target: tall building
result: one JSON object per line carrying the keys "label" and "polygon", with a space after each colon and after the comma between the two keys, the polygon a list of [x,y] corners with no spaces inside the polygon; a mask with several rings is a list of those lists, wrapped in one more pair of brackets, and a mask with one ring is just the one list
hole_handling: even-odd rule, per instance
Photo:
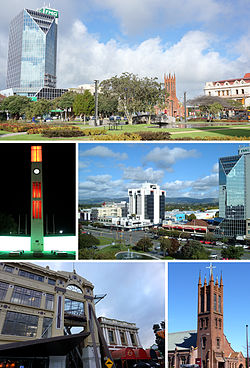
{"label": "tall building", "polygon": [[165,191],[160,189],[160,188],[157,184],[143,183],[141,188],[135,189],[128,189],[129,201],[129,216],[136,216],[141,221],[147,220],[153,224],[157,224],[161,223],[164,219],[165,213]]}
{"label": "tall building", "polygon": [[224,219],[221,224],[218,233],[227,237],[250,237],[250,146],[248,147],[239,147],[238,155],[219,158],[219,216]]}
{"label": "tall building", "polygon": [[11,21],[9,35],[9,44],[7,70],[7,90],[1,92],[6,95],[17,94],[35,98],[54,98],[64,91],[56,88],[56,73],[57,51],[57,43],[58,11],[44,7],[42,9],[34,10],[24,9]]}
{"label": "tall building", "polygon": [[250,73],[247,73],[242,77],[231,79],[222,80],[206,82],[204,89],[205,95],[210,96],[218,96],[226,99],[233,99],[238,101],[242,103],[243,105],[248,106],[250,105]]}
{"label": "tall building", "polygon": [[210,279],[207,284],[206,277],[202,286],[201,276],[198,282],[198,300],[197,323],[197,331],[193,330],[173,333],[170,333],[168,341],[169,345],[169,367],[180,368],[182,364],[197,364],[202,368],[241,368],[245,367],[245,359],[242,353],[233,350],[224,333],[224,321],[223,284],[222,276],[219,283],[217,278],[215,282],[211,271]]}

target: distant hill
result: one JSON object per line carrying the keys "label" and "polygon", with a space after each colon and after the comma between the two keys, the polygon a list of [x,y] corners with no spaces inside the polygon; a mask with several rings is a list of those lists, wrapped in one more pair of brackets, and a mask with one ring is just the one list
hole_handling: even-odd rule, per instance
{"label": "distant hill", "polygon": [[[168,204],[204,204],[218,204],[218,198],[195,198],[179,197],[175,197],[171,198],[167,197],[165,203]],[[101,204],[104,202],[119,202],[124,201],[128,202],[128,197],[123,197],[125,198],[120,197],[122,198],[100,198],[80,199],[79,202],[80,205],[91,204]]]}
{"label": "distant hill", "polygon": [[165,204],[219,204],[218,202],[218,198],[195,198],[179,197],[175,197],[171,198],[167,197],[165,202],[167,203]]}

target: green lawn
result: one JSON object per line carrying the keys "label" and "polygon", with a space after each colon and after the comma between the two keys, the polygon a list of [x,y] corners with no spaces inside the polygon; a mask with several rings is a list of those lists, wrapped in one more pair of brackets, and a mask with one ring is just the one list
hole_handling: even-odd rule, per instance
{"label": "green lawn", "polygon": [[115,241],[114,240],[113,238],[102,237],[98,237],[98,239],[100,242],[99,246],[100,244],[100,246],[108,244],[110,244]]}
{"label": "green lawn", "polygon": [[[117,135],[127,132],[131,133],[135,133],[141,131],[149,131],[153,132],[162,131],[168,131],[171,135],[171,140],[175,140],[189,138],[198,139],[208,138],[212,140],[215,139],[227,139],[227,137],[238,138],[245,137],[250,138],[250,126],[246,124],[227,126],[200,127],[186,128],[171,128],[167,129],[165,128],[161,129],[148,124],[138,124],[136,125],[124,125],[116,130],[109,130],[108,127],[105,127],[107,134],[111,134],[114,138],[116,140]],[[1,136],[5,133],[7,134],[9,132],[0,131],[0,140],[13,141],[35,141],[46,140],[50,141],[61,140],[68,140],[91,141],[92,137],[91,136],[83,137],[61,138],[48,138],[44,137],[40,134],[24,134],[5,137]],[[84,125],[80,124],[78,125],[82,130],[87,129],[94,129],[92,130],[105,128],[103,127],[91,127]],[[100,135],[100,141],[102,138]]]}

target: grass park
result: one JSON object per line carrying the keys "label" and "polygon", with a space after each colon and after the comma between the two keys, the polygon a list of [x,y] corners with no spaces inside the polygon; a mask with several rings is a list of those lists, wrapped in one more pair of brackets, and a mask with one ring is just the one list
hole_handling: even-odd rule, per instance
{"label": "grass park", "polygon": [[215,122],[209,126],[203,122],[196,121],[185,126],[181,123],[179,128],[178,123],[173,127],[161,128],[154,124],[138,124],[130,125],[121,123],[116,125],[107,124],[97,127],[91,126],[77,122],[71,122],[65,123],[61,122],[47,124],[41,123],[6,122],[0,124],[0,140],[5,141],[30,141],[68,140],[92,141],[93,140],[116,140],[120,141],[127,140],[146,140],[144,141],[153,140],[249,140],[250,134],[250,124],[247,122],[238,123],[238,124],[227,122],[227,126],[222,122]]}

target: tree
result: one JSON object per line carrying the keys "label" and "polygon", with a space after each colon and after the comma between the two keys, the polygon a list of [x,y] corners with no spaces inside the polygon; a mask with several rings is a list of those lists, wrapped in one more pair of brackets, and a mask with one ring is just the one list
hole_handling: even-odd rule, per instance
{"label": "tree", "polygon": [[222,258],[229,259],[237,259],[237,260],[241,259],[242,255],[244,254],[244,250],[243,247],[228,246],[228,247],[222,250],[221,253]]}
{"label": "tree", "polygon": [[67,119],[68,115],[68,110],[73,108],[73,104],[76,93],[71,91],[67,91],[69,92],[64,93],[61,97],[57,98],[53,101],[54,105],[55,108],[59,108],[63,110],[67,110],[65,112],[65,120]]}
{"label": "tree", "polygon": [[76,115],[80,116],[84,115],[84,120],[85,122],[85,117],[90,115],[94,113],[95,108],[95,104],[94,97],[90,92],[89,90],[85,90],[83,94],[76,94],[74,98],[73,106],[73,110]]}
{"label": "tree", "polygon": [[210,232],[209,232],[204,235],[204,239],[207,241],[214,241],[216,239],[214,234]]}
{"label": "tree", "polygon": [[49,100],[43,99],[41,99],[35,102],[32,102],[26,110],[25,113],[27,118],[31,119],[33,117],[41,116],[45,115],[49,113],[52,107],[52,102]]}
{"label": "tree", "polygon": [[193,213],[189,215],[187,215],[185,216],[188,221],[191,221],[196,219],[196,217],[194,213]]}
{"label": "tree", "polygon": [[103,116],[110,116],[116,114],[118,111],[118,98],[114,96],[112,96],[106,93],[99,93],[98,98],[98,109],[99,113]]}
{"label": "tree", "polygon": [[85,248],[89,248],[95,245],[99,245],[100,243],[99,239],[98,239],[91,234],[80,234],[79,237],[79,250]]}
{"label": "tree", "polygon": [[149,251],[149,249],[153,247],[153,244],[150,238],[146,237],[145,237],[141,239],[136,243],[136,247],[134,247],[138,250],[141,250],[145,252]]}
{"label": "tree", "polygon": [[188,241],[187,244],[183,245],[180,251],[176,256],[180,259],[188,259],[192,260],[199,259],[208,259],[210,255],[210,251],[209,251],[202,246],[199,242],[195,241]]}
{"label": "tree", "polygon": [[156,82],[156,78],[144,78],[140,79],[136,74],[125,72],[120,77],[116,76],[109,79],[102,81],[100,85],[103,94],[116,98],[119,102],[119,106],[118,109],[125,114],[128,119],[129,124],[132,124],[132,118],[140,112],[145,111],[151,112],[152,106],[156,105],[163,93],[161,89],[161,85]]}
{"label": "tree", "polygon": [[18,119],[21,117],[20,116],[24,115],[26,110],[29,106],[32,103],[28,97],[24,96],[13,95],[15,96],[10,96],[6,98],[1,102],[0,106],[0,110],[4,111],[8,111],[14,119]]}
{"label": "tree", "polygon": [[166,251],[170,257],[174,257],[180,246],[180,245],[177,239],[173,239],[165,238],[161,237],[163,238],[160,238],[160,245],[161,249],[164,253],[164,256],[166,256]]}

